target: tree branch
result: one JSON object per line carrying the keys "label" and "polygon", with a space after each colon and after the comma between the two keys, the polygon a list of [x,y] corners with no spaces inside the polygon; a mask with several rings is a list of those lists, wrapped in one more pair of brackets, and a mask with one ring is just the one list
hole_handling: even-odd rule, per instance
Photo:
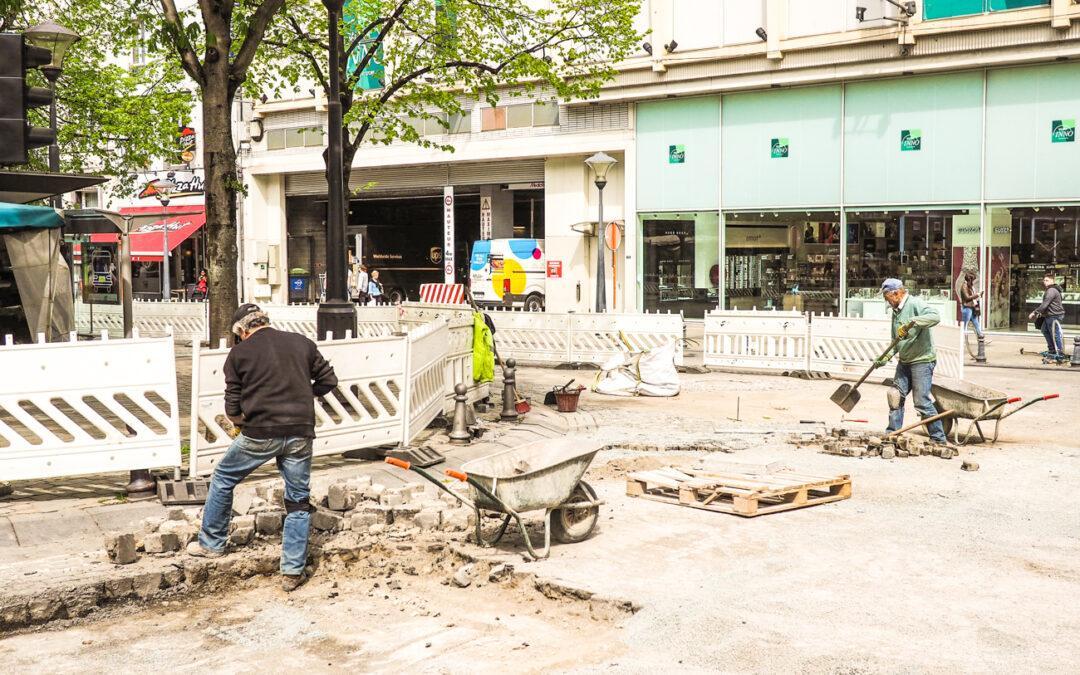
{"label": "tree branch", "polygon": [[183,69],[200,87],[204,87],[206,83],[205,73],[202,65],[188,39],[177,10],[175,0],[161,0],[161,5],[165,15],[166,31],[169,38],[181,59]]}
{"label": "tree branch", "polygon": [[245,80],[248,68],[254,58],[271,20],[275,14],[284,6],[285,0],[263,0],[249,22],[242,44],[232,64],[231,71],[231,81],[238,84]]}
{"label": "tree branch", "polygon": [[[354,85],[359,76],[369,64],[377,51],[384,41],[386,36],[400,19],[405,9],[412,0],[401,0],[392,15],[386,20],[386,24],[377,37],[368,47],[364,56],[351,73],[347,74],[346,80]],[[368,34],[378,23],[374,23],[371,27],[367,28],[364,33],[358,34],[357,38]],[[346,65],[352,47],[343,57]],[[354,48],[359,42],[354,39]]]}

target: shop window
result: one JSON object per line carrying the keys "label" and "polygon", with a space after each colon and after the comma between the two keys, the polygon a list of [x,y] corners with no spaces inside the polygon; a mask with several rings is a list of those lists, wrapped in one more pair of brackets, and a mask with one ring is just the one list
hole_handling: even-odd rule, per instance
{"label": "shop window", "polygon": [[1052,273],[1062,290],[1065,311],[1064,326],[1074,329],[1080,327],[1080,206],[1047,205],[1039,207],[995,207],[988,210],[988,252],[990,285],[988,327],[992,329],[1035,330],[1029,323],[1028,315],[1041,301],[1044,289],[1042,278],[1046,273]]}
{"label": "shop window", "polygon": [[274,129],[266,131],[265,137],[266,137],[267,150],[280,150],[285,148],[285,129]]}
{"label": "shop window", "polygon": [[959,321],[956,288],[966,269],[979,269],[979,239],[980,219],[976,209],[938,210],[905,209],[884,211],[848,210],[847,253],[847,312],[849,316],[880,318],[887,316],[887,306],[880,292],[881,282],[887,278],[899,278],[911,293],[922,297],[939,311],[944,321]]}
{"label": "shop window", "polygon": [[684,212],[680,213],[645,213],[639,215],[641,226],[643,251],[642,270],[645,310],[681,312],[687,317],[702,318],[705,312],[717,308],[719,293],[719,216],[717,212]]}
{"label": "shop window", "polygon": [[976,14],[987,12],[1009,10],[1037,6],[1050,6],[1050,0],[924,0],[924,19],[935,19]]}
{"label": "shop window", "polygon": [[725,214],[725,288],[727,309],[770,308],[835,314],[839,309],[840,249],[840,219],[838,211],[810,212],[804,211],[740,212]]}
{"label": "shop window", "polygon": [[507,128],[506,107],[489,107],[482,109],[481,131],[489,131],[502,130]]}

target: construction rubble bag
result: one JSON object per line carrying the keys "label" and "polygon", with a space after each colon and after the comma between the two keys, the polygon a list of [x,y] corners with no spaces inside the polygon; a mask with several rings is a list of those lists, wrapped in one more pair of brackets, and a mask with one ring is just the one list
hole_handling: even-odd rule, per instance
{"label": "construction rubble bag", "polygon": [[671,342],[667,344],[644,352],[632,353],[625,349],[619,354],[613,356],[602,365],[593,389],[597,393],[618,396],[646,396],[669,397],[678,395],[680,388],[677,370],[674,362],[676,350],[676,342]]}
{"label": "construction rubble bag", "polygon": [[473,371],[472,375],[475,382],[489,382],[493,380],[494,374],[494,362],[493,339],[491,330],[486,321],[484,315],[478,312],[473,312],[473,358],[472,365]]}

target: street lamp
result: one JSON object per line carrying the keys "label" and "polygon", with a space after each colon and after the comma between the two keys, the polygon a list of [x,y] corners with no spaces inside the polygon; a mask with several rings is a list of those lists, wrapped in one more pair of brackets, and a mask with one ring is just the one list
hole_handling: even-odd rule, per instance
{"label": "street lamp", "polygon": [[[52,55],[51,63],[40,67],[48,81],[51,93],[50,112],[50,127],[54,136],[53,142],[49,147],[49,170],[53,173],[59,172],[59,148],[56,140],[57,122],[55,96],[56,82],[62,70],[63,62],[69,47],[81,38],[77,33],[52,21],[49,21],[36,25],[23,33],[32,45],[48,49]],[[50,201],[54,208],[62,208],[61,195],[54,195]]]}
{"label": "street lamp", "polygon": [[341,88],[341,55],[342,47],[339,26],[344,0],[323,0],[328,15],[329,43],[329,86],[327,107],[328,121],[327,178],[328,182],[326,268],[326,300],[320,303],[317,312],[317,338],[324,338],[328,332],[338,339],[344,338],[347,331],[357,335],[356,307],[347,296],[345,264],[345,198],[344,193]]}
{"label": "street lamp", "polygon": [[170,300],[171,292],[168,260],[170,253],[168,235],[168,206],[171,200],[171,196],[177,185],[171,180],[175,173],[169,171],[167,178],[157,180],[153,182],[157,198],[161,204],[164,212],[162,221],[163,237],[163,255],[161,271],[162,277],[162,299],[166,301]]}
{"label": "street lamp", "polygon": [[607,174],[609,170],[617,161],[612,157],[603,152],[598,152],[584,161],[594,173],[594,182],[598,189],[599,195],[599,206],[597,234],[597,274],[595,311],[599,313],[604,312],[606,305],[606,294],[604,274],[603,217],[603,190],[607,183]]}

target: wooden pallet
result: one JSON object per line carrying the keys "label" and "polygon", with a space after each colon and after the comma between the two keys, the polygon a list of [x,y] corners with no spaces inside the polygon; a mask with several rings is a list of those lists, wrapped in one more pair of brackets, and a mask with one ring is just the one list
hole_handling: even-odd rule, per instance
{"label": "wooden pallet", "polygon": [[820,476],[804,474],[785,469],[773,471],[763,468],[756,471],[741,468],[719,471],[712,471],[668,468],[630,473],[627,479],[627,495],[696,508],[751,517],[764,514],[817,505],[850,498],[852,491],[850,475]]}

